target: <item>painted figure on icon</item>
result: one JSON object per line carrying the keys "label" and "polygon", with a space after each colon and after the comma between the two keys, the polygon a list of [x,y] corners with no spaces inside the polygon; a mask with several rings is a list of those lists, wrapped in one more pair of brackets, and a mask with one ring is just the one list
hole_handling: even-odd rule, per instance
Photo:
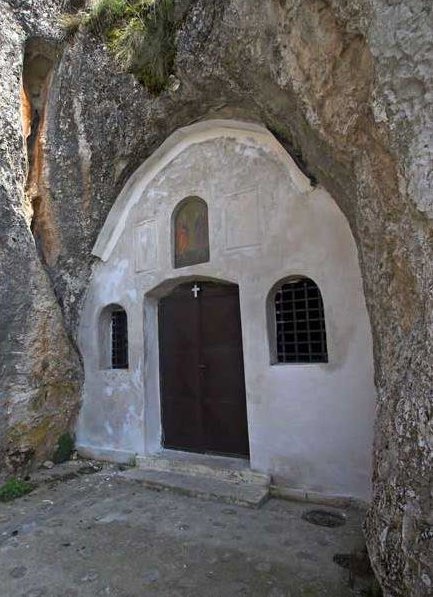
{"label": "painted figure on icon", "polygon": [[176,213],[174,224],[175,248],[175,267],[177,268],[209,261],[209,243],[208,220],[208,209],[206,203],[198,197],[189,197],[181,203]]}

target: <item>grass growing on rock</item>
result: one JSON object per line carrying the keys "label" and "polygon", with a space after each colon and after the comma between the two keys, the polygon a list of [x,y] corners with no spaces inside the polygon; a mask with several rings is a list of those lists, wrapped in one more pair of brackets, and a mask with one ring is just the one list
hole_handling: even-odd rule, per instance
{"label": "grass growing on rock", "polygon": [[0,502],[8,502],[23,496],[31,492],[35,488],[32,484],[20,479],[15,478],[11,478],[4,483],[4,484],[0,486]]}
{"label": "grass growing on rock", "polygon": [[174,6],[174,0],[96,0],[89,8],[74,14],[63,15],[61,22],[65,30],[71,34],[83,26],[104,40],[120,65],[124,70],[131,73],[151,92],[155,94],[159,93],[166,87],[173,68],[176,52],[176,24]]}
{"label": "grass growing on rock", "polygon": [[59,437],[56,450],[53,455],[53,461],[55,464],[59,464],[69,460],[71,457],[74,447],[74,440],[72,436],[67,432]]}

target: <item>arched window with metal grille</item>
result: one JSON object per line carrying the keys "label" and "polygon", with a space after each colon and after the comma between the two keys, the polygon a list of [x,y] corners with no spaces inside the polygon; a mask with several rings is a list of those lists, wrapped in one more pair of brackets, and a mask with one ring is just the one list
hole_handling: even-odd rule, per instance
{"label": "arched window with metal grille", "polygon": [[122,309],[117,309],[112,311],[111,318],[111,369],[128,369],[128,340],[127,317],[126,312]]}
{"label": "arched window with metal grille", "polygon": [[314,281],[306,277],[286,278],[276,284],[270,294],[271,331],[271,363],[321,363],[328,362],[328,356],[324,309],[322,297],[320,290]]}
{"label": "arched window with metal grille", "polygon": [[119,305],[113,304],[105,307],[101,313],[100,324],[101,368],[108,369],[128,369],[129,365],[128,336],[128,324],[126,311]]}

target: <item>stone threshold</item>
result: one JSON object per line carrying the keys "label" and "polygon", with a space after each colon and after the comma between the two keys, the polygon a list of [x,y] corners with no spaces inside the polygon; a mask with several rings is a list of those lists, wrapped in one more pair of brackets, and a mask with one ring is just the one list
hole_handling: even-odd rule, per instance
{"label": "stone threshold", "polygon": [[197,498],[254,508],[258,508],[270,498],[269,487],[252,483],[236,482],[205,476],[153,470],[132,469],[118,474],[126,479],[136,481],[146,488],[161,491],[168,491]]}
{"label": "stone threshold", "polygon": [[139,482],[145,487],[160,491],[166,490],[199,498],[250,507],[258,508],[269,499],[270,476],[254,471],[250,469],[248,459],[234,458],[169,450],[163,450],[157,454],[148,456],[136,456],[136,468],[120,473],[125,478]]}
{"label": "stone threshold", "polygon": [[[121,464],[135,465],[135,467],[120,473],[123,478],[139,481],[147,488],[159,490],[168,490],[188,495],[254,507],[260,507],[268,498],[274,498],[338,508],[358,508],[365,510],[370,506],[367,501],[351,496],[331,494],[290,487],[274,481],[270,475],[252,470],[248,459],[196,453],[165,449],[150,455],[138,455],[133,452],[87,446],[78,446],[80,456],[106,462]],[[245,490],[243,494],[232,486],[237,484]],[[224,482],[232,484],[225,487]],[[246,487],[251,484],[251,491]]]}
{"label": "stone threshold", "polygon": [[265,474],[252,470],[248,459],[181,451],[173,450],[163,450],[154,455],[136,456],[136,464],[139,469],[188,474],[194,476],[205,476],[212,478],[234,482],[238,482],[249,483],[269,487],[271,480],[270,475]]}

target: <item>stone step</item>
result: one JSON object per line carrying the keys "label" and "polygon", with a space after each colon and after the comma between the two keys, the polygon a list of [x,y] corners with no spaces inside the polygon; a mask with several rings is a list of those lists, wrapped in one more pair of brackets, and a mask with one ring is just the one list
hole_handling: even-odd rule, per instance
{"label": "stone step", "polygon": [[137,467],[142,470],[164,472],[181,473],[196,476],[200,476],[227,481],[249,483],[259,486],[268,487],[270,483],[270,476],[250,469],[248,460],[244,459],[192,453],[169,450],[165,450],[158,454],[149,456],[137,456],[136,461]]}
{"label": "stone step", "polygon": [[167,490],[184,495],[215,501],[255,508],[259,508],[269,497],[269,486],[240,480],[224,479],[176,472],[152,470],[146,470],[135,468],[120,474],[125,478],[136,481],[149,489],[161,491]]}

